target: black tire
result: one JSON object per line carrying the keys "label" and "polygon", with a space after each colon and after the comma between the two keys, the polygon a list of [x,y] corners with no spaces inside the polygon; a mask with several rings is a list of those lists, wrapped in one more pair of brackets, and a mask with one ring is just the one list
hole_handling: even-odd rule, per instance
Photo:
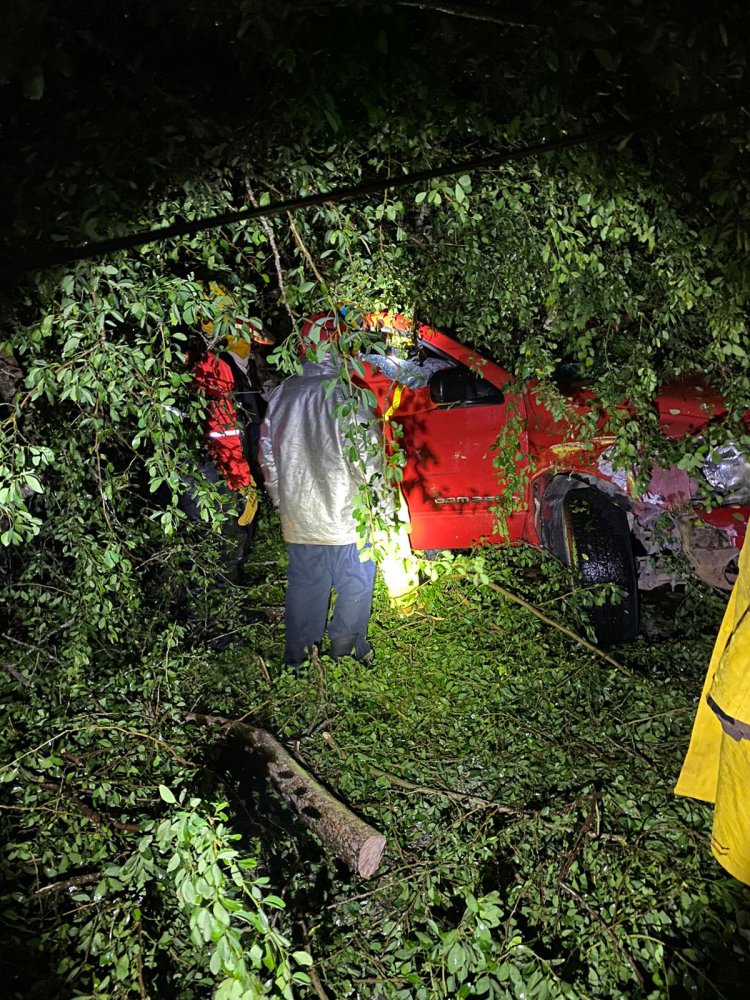
{"label": "black tire", "polygon": [[625,596],[619,604],[606,603],[592,606],[588,613],[599,645],[605,647],[635,639],[639,629],[639,605],[636,570],[626,512],[593,486],[571,491],[563,501],[565,541],[570,564],[579,583],[584,587],[613,582],[625,591]]}

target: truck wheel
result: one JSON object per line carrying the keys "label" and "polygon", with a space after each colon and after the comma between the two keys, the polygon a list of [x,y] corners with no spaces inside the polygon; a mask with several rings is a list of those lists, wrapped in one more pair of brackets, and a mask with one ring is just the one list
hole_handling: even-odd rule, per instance
{"label": "truck wheel", "polygon": [[584,587],[607,583],[615,583],[626,592],[620,603],[591,606],[588,613],[598,642],[603,647],[636,639],[639,623],[639,607],[636,571],[626,513],[596,488],[590,487],[571,491],[563,500],[565,541],[570,565],[578,582]]}

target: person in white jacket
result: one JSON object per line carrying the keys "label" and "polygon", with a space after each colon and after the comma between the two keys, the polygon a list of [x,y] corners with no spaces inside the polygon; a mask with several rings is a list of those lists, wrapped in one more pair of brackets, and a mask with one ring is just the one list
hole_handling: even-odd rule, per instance
{"label": "person in white jacket", "polygon": [[[346,359],[332,352],[319,361],[304,357],[301,374],[289,377],[272,393],[260,434],[259,459],[267,492],[280,513],[282,530],[289,557],[285,609],[285,664],[298,667],[315,647],[320,648],[327,626],[331,657],[352,655],[366,662],[372,655],[367,638],[376,566],[372,560],[361,558],[362,548],[352,507],[358,489],[375,475],[379,432],[375,414],[349,393],[356,393],[340,375]],[[317,316],[308,321],[302,331],[303,346],[312,328],[321,333],[320,340],[336,338],[336,317]],[[327,622],[332,588],[336,594],[335,609]]]}

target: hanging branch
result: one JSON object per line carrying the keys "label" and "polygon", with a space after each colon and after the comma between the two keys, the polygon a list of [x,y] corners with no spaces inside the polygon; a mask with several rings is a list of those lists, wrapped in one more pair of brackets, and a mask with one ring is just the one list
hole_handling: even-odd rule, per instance
{"label": "hanging branch", "polygon": [[589,146],[654,130],[660,125],[668,126],[673,132],[677,123],[694,121],[736,108],[737,104],[674,109],[649,115],[634,121],[619,121],[611,125],[572,135],[566,135],[441,166],[392,176],[372,178],[357,185],[346,186],[319,193],[286,199],[265,206],[226,211],[201,219],[185,220],[119,237],[59,248],[37,257],[5,259],[0,262],[5,277],[16,277],[28,272],[80,260],[91,260],[121,250],[134,249],[149,243],[164,241],[262,217],[270,218],[286,213],[325,203],[346,203],[388,189],[401,189],[435,179],[497,168],[505,164],[584,146]]}
{"label": "hanging branch", "polygon": [[[293,327],[295,323],[295,319],[288,303],[287,299],[282,267],[278,248],[273,230],[266,216],[260,216],[259,221],[269,243],[273,256],[281,302],[285,308]],[[260,206],[249,180],[245,178],[245,185],[248,198],[253,207],[257,210]]]}

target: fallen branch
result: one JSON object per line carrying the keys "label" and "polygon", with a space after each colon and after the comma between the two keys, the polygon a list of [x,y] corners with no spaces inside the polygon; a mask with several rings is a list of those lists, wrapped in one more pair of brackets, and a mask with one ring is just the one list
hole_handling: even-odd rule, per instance
{"label": "fallen branch", "polygon": [[[533,614],[546,624],[551,626],[564,634],[588,650],[607,662],[616,669],[627,676],[632,676],[632,672],[628,668],[575,632],[554,619],[546,615],[528,601],[488,580],[484,585],[499,595],[506,599],[514,602]],[[470,603],[463,597],[464,603]]]}
{"label": "fallen branch", "polygon": [[313,778],[281,744],[278,740],[264,729],[219,717],[190,713],[186,720],[208,726],[221,726],[225,733],[234,735],[252,752],[258,753],[265,761],[268,775],[281,796],[295,807],[303,823],[317,835],[332,852],[363,878],[370,878],[377,871],[387,839],[378,831],[357,816]]}
{"label": "fallen branch", "polygon": [[473,805],[480,808],[489,809],[495,812],[518,816],[524,814],[524,810],[514,808],[503,804],[497,803],[469,793],[464,793],[442,788],[430,787],[417,784],[371,765],[369,769],[375,776],[383,777],[393,784],[408,790],[414,793],[431,797],[442,797],[456,802]]}

